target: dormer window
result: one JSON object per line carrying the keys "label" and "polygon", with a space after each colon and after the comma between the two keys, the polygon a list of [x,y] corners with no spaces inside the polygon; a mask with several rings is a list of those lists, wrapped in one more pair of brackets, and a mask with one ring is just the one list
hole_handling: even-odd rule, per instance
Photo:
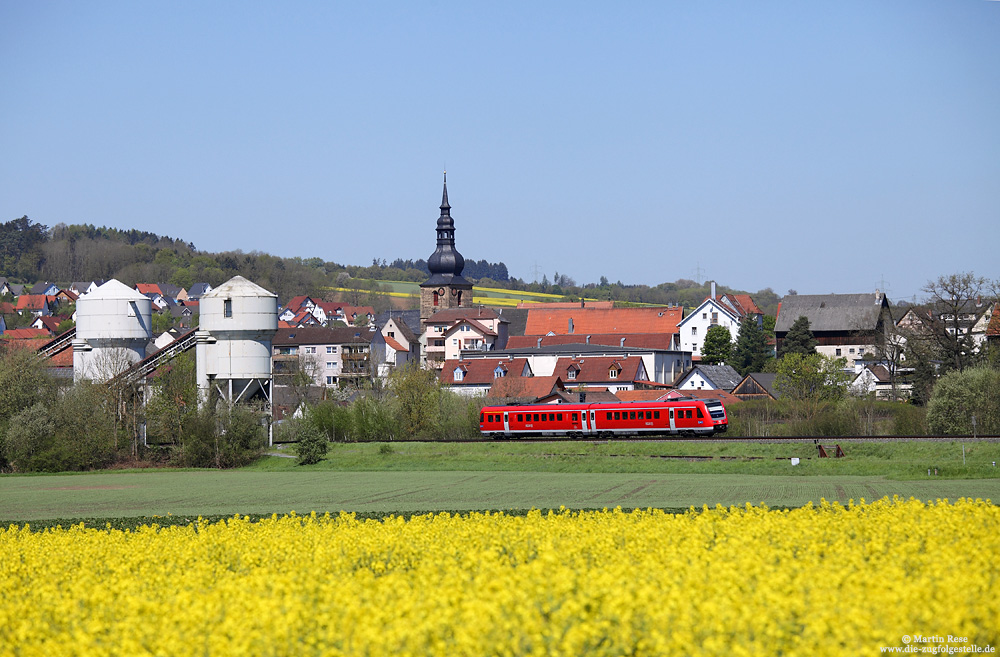
{"label": "dormer window", "polygon": [[505,376],[507,372],[506,371],[503,367],[498,366],[494,371],[494,378],[501,378]]}
{"label": "dormer window", "polygon": [[609,371],[609,378],[614,379],[618,378],[618,373],[619,375],[620,370],[616,369],[612,369],[610,370]]}
{"label": "dormer window", "polygon": [[456,368],[453,373],[453,381],[462,381],[464,376],[464,371],[460,368]]}
{"label": "dormer window", "polygon": [[573,369],[569,369],[567,373],[567,378],[570,379],[576,379],[577,375],[577,370]]}

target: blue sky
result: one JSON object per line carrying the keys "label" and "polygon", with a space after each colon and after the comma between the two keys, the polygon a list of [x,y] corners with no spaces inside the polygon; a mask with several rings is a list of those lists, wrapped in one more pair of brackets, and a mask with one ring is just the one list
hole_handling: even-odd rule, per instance
{"label": "blue sky", "polygon": [[514,277],[566,274],[580,283],[608,280],[654,285],[682,278],[715,280],[737,289],[850,293],[887,289],[891,299],[910,299],[932,277],[966,271],[998,279],[997,243],[1000,236],[1000,3],[987,0],[791,2],[295,2],[0,2],[0,221],[27,215],[39,224],[82,223],[141,229],[186,239],[207,252],[237,249],[366,265],[374,258],[427,258],[433,251],[443,168],[447,166],[458,250],[468,259],[504,261]]}

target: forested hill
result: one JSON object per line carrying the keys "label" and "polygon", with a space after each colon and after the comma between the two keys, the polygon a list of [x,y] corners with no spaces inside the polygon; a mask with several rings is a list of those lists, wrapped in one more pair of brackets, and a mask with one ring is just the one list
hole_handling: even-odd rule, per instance
{"label": "forested hill", "polygon": [[[232,251],[213,253],[198,251],[192,242],[142,231],[80,225],[59,224],[51,228],[35,223],[26,216],[0,224],[0,277],[23,283],[46,281],[65,284],[77,281],[117,279],[131,286],[140,282],[167,282],[186,288],[199,281],[216,286],[238,274],[276,293],[283,302],[300,293],[321,298],[328,296],[330,286],[373,292],[364,296],[365,305],[380,306],[389,302],[375,294],[380,287],[368,281],[425,281],[428,275],[426,260],[374,260],[370,266],[344,265],[317,258],[282,258],[259,252]],[[599,283],[577,284],[570,276],[556,272],[551,281],[546,274],[541,281],[530,282],[510,277],[505,263],[466,259],[464,276],[478,285],[563,295],[569,299],[585,298],[692,307],[699,305],[709,292],[708,284],[683,279],[654,286],[613,283],[602,277]],[[754,300],[766,314],[775,315],[779,296],[769,288],[753,293]],[[744,292],[720,285],[717,292]],[[357,304],[358,298],[344,299]]]}
{"label": "forested hill", "polygon": [[[187,288],[196,282],[206,282],[216,286],[235,275],[241,275],[278,294],[282,301],[299,294],[322,297],[327,286],[345,286],[354,279],[423,282],[429,274],[425,260],[376,260],[369,266],[344,265],[317,258],[282,258],[259,252],[232,251],[217,253],[199,252],[192,242],[142,231],[80,225],[59,224],[51,228],[33,222],[25,216],[0,224],[0,276],[17,282],[32,283],[45,280],[65,284],[76,281],[117,279],[129,285],[141,282],[167,282]],[[487,280],[492,284],[503,285],[509,282],[506,264],[468,259],[464,272],[470,279]]]}

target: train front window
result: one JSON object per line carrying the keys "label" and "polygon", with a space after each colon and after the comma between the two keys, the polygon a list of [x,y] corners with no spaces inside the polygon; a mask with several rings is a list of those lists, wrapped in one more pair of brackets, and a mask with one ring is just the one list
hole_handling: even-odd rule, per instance
{"label": "train front window", "polygon": [[483,423],[484,421],[484,414],[481,413],[480,418],[480,422]]}
{"label": "train front window", "polygon": [[704,416],[701,409],[699,408],[697,409],[696,410],[696,414],[698,418],[704,418]]}

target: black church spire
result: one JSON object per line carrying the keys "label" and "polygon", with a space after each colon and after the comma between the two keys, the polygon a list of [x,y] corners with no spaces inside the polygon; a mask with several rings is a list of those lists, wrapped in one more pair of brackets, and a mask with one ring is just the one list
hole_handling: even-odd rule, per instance
{"label": "black church spire", "polygon": [[462,275],[464,267],[464,257],[456,250],[454,236],[455,232],[454,221],[450,214],[451,208],[448,199],[446,173],[445,171],[442,198],[441,213],[437,221],[437,246],[433,254],[428,258],[427,265],[431,276],[422,286],[447,285],[470,285]]}

